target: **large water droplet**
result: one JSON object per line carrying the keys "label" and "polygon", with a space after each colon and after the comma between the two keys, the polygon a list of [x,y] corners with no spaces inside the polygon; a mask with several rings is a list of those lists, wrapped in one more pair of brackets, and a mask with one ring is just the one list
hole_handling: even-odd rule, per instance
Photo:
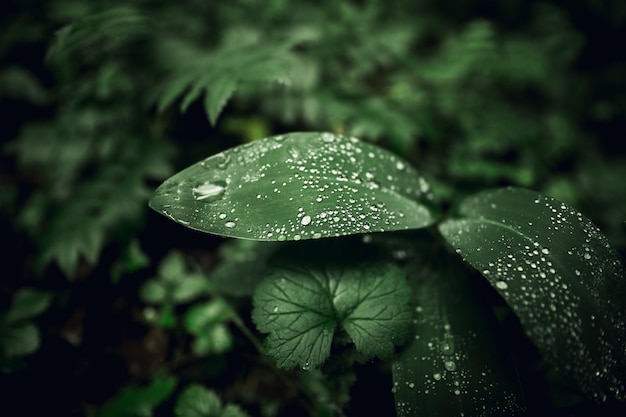
{"label": "large water droplet", "polygon": [[310,224],[312,220],[310,216],[307,215],[302,218],[301,223],[304,227],[305,226]]}
{"label": "large water droplet", "polygon": [[497,281],[495,284],[495,286],[499,289],[500,289],[504,290],[508,288],[508,284],[504,281]]}
{"label": "large water droplet", "polygon": [[236,223],[232,221],[229,221],[224,224],[224,226],[228,228],[234,228],[236,227]]}
{"label": "large water droplet", "polygon": [[444,362],[444,366],[446,370],[451,371],[455,371],[456,369],[456,364],[454,361],[450,360]]}
{"label": "large water droplet", "polygon": [[217,183],[205,182],[191,189],[195,199],[201,201],[208,202],[212,202],[221,199],[224,193],[225,189],[225,184],[223,185]]}

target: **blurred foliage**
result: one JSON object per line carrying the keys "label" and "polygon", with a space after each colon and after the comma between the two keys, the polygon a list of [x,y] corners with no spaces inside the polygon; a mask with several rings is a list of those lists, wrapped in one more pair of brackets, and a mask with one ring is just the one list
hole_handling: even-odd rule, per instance
{"label": "blurred foliage", "polygon": [[[2,233],[12,241],[6,251],[8,274],[0,288],[4,311],[13,311],[24,287],[57,291],[62,314],[72,307],[74,285],[105,282],[140,293],[140,300],[174,317],[186,317],[175,307],[184,304],[191,338],[204,325],[218,332],[213,341],[223,347],[233,343],[224,317],[216,322],[204,314],[215,308],[216,295],[248,296],[258,280],[257,268],[272,251],[247,242],[230,243],[200,262],[202,271],[189,272],[176,257],[166,257],[173,246],[212,248],[222,242],[200,239],[191,232],[170,240],[166,220],[152,218],[146,203],[155,185],[182,167],[235,144],[287,131],[326,130],[355,135],[399,153],[427,177],[444,204],[452,204],[475,191],[498,185],[518,185],[546,193],[577,207],[604,231],[617,250],[626,255],[626,202],[624,137],[626,133],[626,52],[614,46],[626,23],[626,3],[618,0],[570,2],[459,0],[305,2],[295,5],[285,0],[238,0],[233,2],[114,0],[10,0],[2,4],[0,50],[0,108],[3,118],[0,176],[0,222]],[[36,351],[34,314],[18,321],[2,320],[2,331],[29,328],[22,354]],[[201,275],[209,269],[214,292],[209,294]],[[58,330],[60,315],[52,315],[50,334]],[[147,278],[142,290],[130,283],[138,276]],[[197,342],[202,353],[217,349]],[[233,271],[243,271],[231,282]]]}

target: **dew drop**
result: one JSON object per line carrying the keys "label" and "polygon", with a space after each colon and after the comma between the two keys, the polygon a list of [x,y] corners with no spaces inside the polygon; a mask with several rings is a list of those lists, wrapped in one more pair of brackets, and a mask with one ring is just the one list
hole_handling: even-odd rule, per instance
{"label": "dew drop", "polygon": [[310,224],[312,220],[310,216],[307,215],[302,218],[301,223],[304,226],[306,226]]}
{"label": "dew drop", "polygon": [[587,252],[583,255],[584,259],[588,260],[591,259],[591,255]]}
{"label": "dew drop", "polygon": [[225,190],[225,187],[221,185],[208,182],[204,182],[196,187],[192,188],[192,192],[195,199],[199,201],[203,201],[210,202],[220,199],[223,194]]}
{"label": "dew drop", "polygon": [[224,226],[228,228],[234,228],[236,227],[236,223],[232,221],[229,221],[224,224]]}
{"label": "dew drop", "polygon": [[495,284],[495,286],[499,289],[500,289],[504,290],[508,288],[508,284],[504,281],[497,281]]}
{"label": "dew drop", "polygon": [[454,361],[450,360],[444,362],[444,366],[446,370],[451,371],[455,371],[456,369],[456,364]]}
{"label": "dew drop", "polygon": [[442,376],[440,373],[435,373],[434,375],[433,373],[433,378],[437,381],[441,380]]}

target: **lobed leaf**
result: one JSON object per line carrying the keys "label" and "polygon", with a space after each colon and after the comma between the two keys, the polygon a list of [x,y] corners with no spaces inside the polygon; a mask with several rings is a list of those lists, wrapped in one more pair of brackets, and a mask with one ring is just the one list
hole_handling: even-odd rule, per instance
{"label": "lobed leaf", "polygon": [[517,315],[531,338],[555,367],[575,380],[582,391],[601,401],[610,396],[626,401],[626,324],[624,303],[626,299],[626,285],[624,269],[619,259],[602,233],[583,215],[555,199],[524,189],[506,188],[487,191],[472,196],[463,201],[459,210],[459,218],[447,220],[440,225],[439,229],[448,242],[495,287]]}
{"label": "lobed leaf", "polygon": [[294,262],[291,266],[276,269],[258,286],[253,299],[254,303],[253,318],[259,331],[270,334],[265,341],[268,351],[282,368],[291,368],[298,365],[306,369],[316,367],[327,359],[336,327],[341,326],[352,339],[358,351],[369,357],[377,356],[383,357],[392,353],[394,345],[402,342],[410,323],[410,310],[408,306],[410,292],[402,271],[392,263],[347,263],[343,265],[323,262],[305,264]]}
{"label": "lobed leaf", "polygon": [[210,157],[187,168],[165,181],[155,192],[149,204],[152,208],[175,221],[193,229],[225,236],[247,239],[277,241],[322,238],[362,233],[421,228],[431,224],[437,219],[431,206],[433,199],[428,183],[406,162],[385,150],[349,137],[328,133],[302,132],[270,137],[231,149]]}

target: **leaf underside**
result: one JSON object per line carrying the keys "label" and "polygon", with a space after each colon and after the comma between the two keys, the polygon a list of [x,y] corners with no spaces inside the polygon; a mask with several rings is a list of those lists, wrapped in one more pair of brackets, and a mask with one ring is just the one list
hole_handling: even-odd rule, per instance
{"label": "leaf underside", "polygon": [[519,318],[530,337],[556,369],[573,378],[581,391],[602,402],[611,395],[619,400],[626,400],[626,332],[624,303],[626,292],[624,267],[604,236],[589,220],[568,206],[552,198],[524,189],[506,188],[483,192],[467,198],[460,206],[458,219],[451,219],[440,224],[440,231],[446,239],[466,261],[483,274],[507,302]]}
{"label": "leaf underside", "polygon": [[432,224],[436,219],[431,208],[433,196],[427,183],[411,166],[390,152],[350,137],[328,133],[309,132],[288,134],[267,138],[234,148],[210,157],[187,168],[164,182],[155,192],[150,202],[152,208],[175,221],[193,229],[224,236],[255,240],[278,241],[322,238],[362,233],[422,228]]}

